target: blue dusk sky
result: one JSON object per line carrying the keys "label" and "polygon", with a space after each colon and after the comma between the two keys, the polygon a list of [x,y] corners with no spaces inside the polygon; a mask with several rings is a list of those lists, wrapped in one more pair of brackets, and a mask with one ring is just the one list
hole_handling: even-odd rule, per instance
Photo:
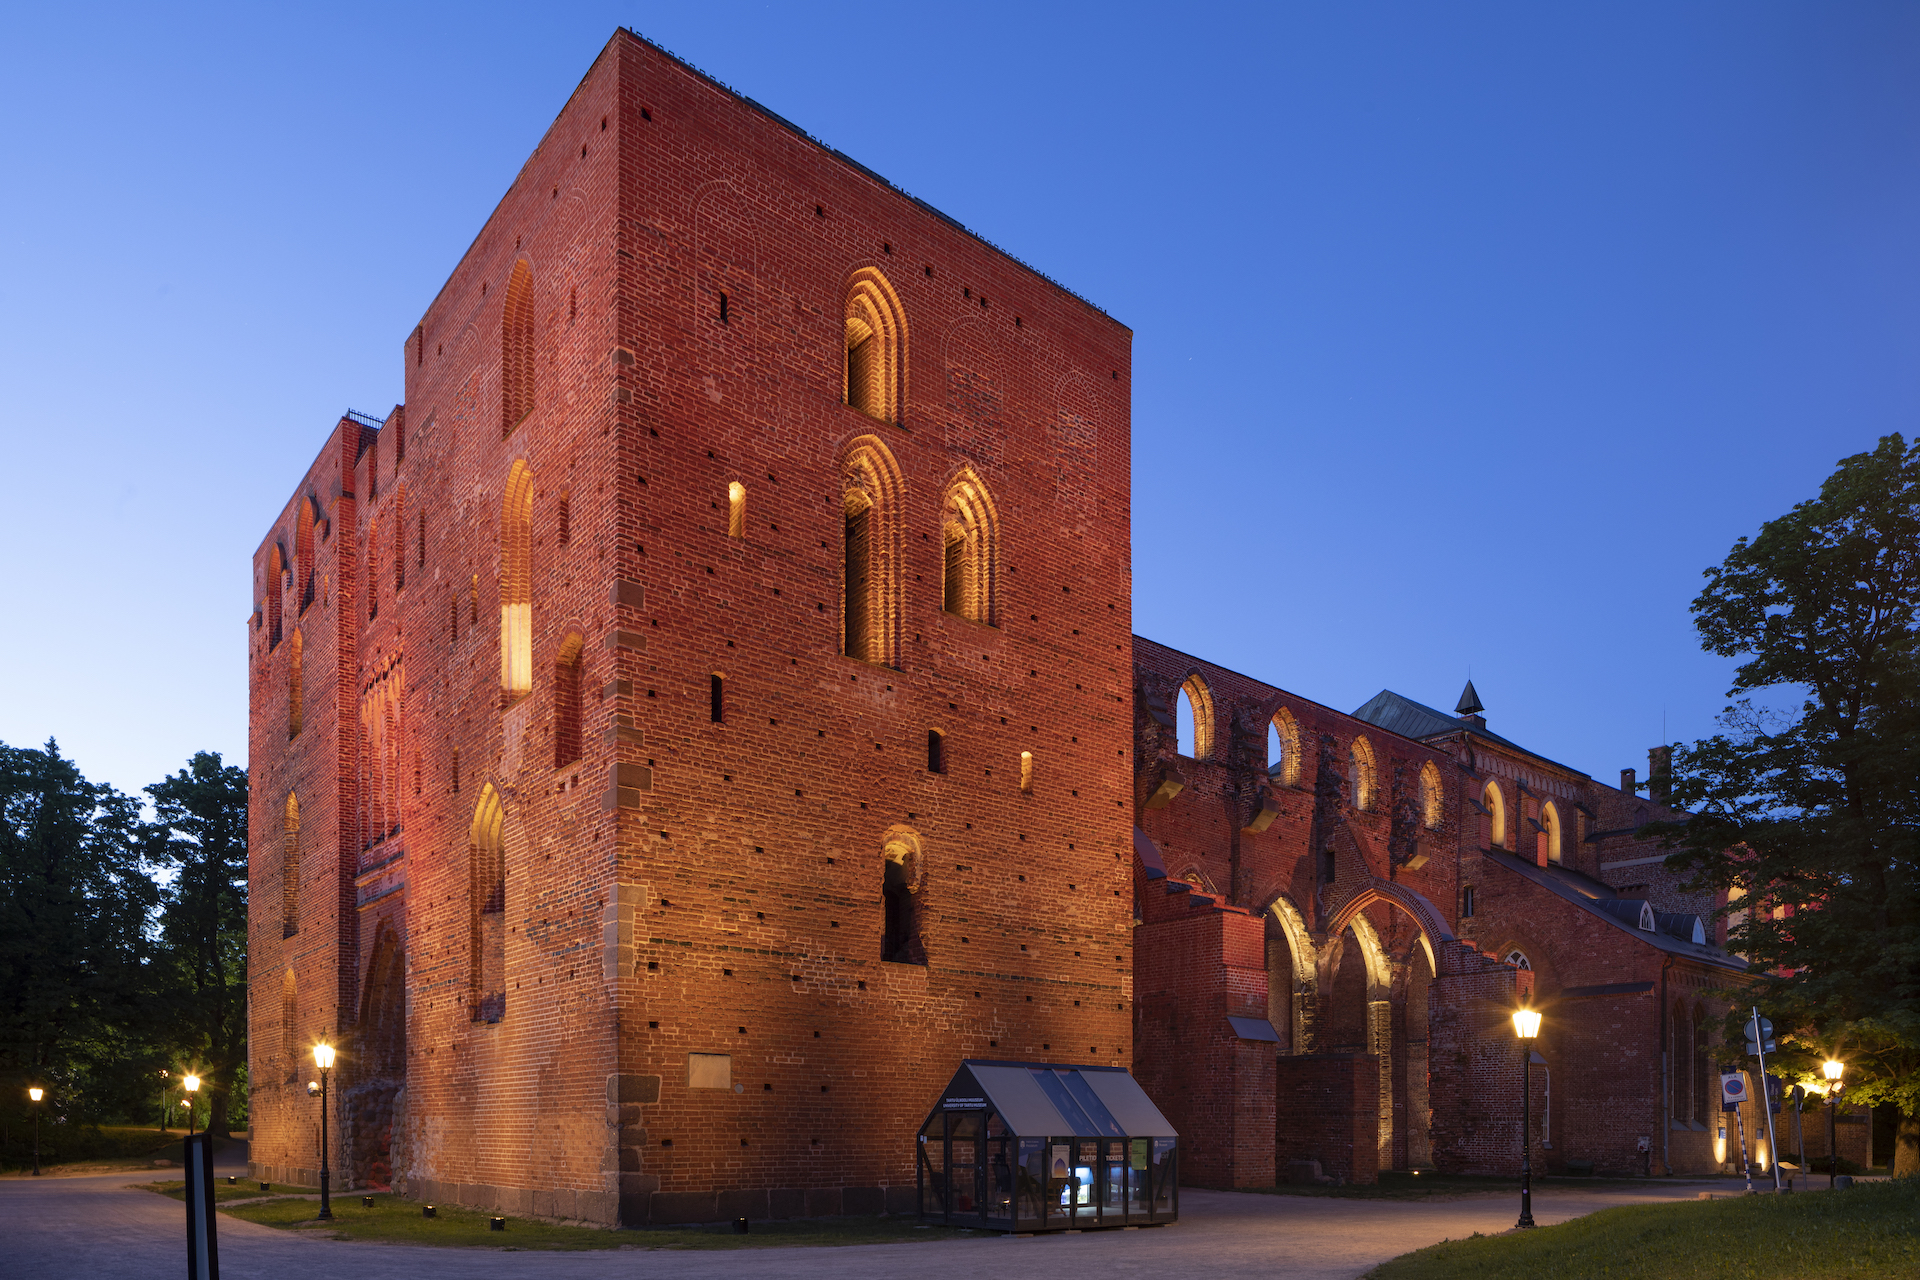
{"label": "blue dusk sky", "polygon": [[35,746],[54,736],[92,777],[137,790],[206,748],[245,760],[250,556],[337,417],[348,406],[382,414],[401,396],[402,342],[611,32],[628,24],[1090,298],[1134,330],[1134,630],[1346,711],[1385,687],[1449,709],[1470,669],[1497,732],[1609,781],[1656,742],[1712,732],[1731,666],[1700,651],[1687,613],[1704,568],[1882,434],[1916,430],[1920,369],[1920,6],[1909,3],[894,5],[807,4],[23,5],[10,10],[0,91],[0,418],[12,487],[0,510],[0,741]]}

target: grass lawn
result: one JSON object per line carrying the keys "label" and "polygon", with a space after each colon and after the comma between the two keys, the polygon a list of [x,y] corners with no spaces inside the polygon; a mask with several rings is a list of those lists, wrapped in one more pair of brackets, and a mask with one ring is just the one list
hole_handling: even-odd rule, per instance
{"label": "grass lawn", "polygon": [[[41,1131],[41,1165],[46,1172],[67,1174],[151,1167],[154,1159],[168,1159],[177,1168],[184,1162],[182,1130],[175,1128],[164,1135],[153,1126],[46,1126]],[[24,1144],[17,1129],[10,1132],[4,1152],[0,1152],[0,1173],[15,1177],[31,1170],[31,1130]],[[216,1140],[216,1151],[226,1146],[224,1140]]]}
{"label": "grass lawn", "polygon": [[[1520,1185],[1518,1178],[1508,1178],[1442,1174],[1429,1171],[1381,1171],[1377,1183],[1336,1186],[1285,1184],[1268,1187],[1220,1188],[1244,1193],[1406,1201],[1454,1199],[1471,1193],[1510,1192],[1517,1195]],[[1658,1181],[1644,1178],[1624,1179],[1589,1177],[1534,1177],[1534,1186],[1575,1189],[1611,1189],[1657,1185]]]}
{"label": "grass lawn", "polygon": [[[551,1224],[509,1217],[504,1232],[489,1229],[490,1214],[450,1205],[438,1205],[435,1219],[424,1218],[419,1202],[375,1194],[373,1208],[364,1207],[362,1193],[337,1194],[332,1199],[333,1222],[318,1222],[316,1198],[288,1198],[290,1190],[311,1194],[311,1189],[273,1186],[274,1199],[259,1199],[258,1183],[216,1187],[216,1203],[248,1199],[258,1201],[222,1210],[234,1217],[277,1228],[316,1232],[344,1239],[393,1243],[534,1250],[721,1249],[842,1245],[937,1240],[982,1233],[936,1226],[924,1227],[905,1217],[855,1217],[754,1223],[749,1234],[735,1234],[731,1223],[697,1227],[612,1230]],[[181,1182],[144,1183],[143,1188],[180,1199],[185,1196]]]}
{"label": "grass lawn", "polygon": [[1861,1185],[1848,1190],[1613,1208],[1543,1229],[1445,1243],[1404,1255],[1368,1273],[1369,1280],[1530,1280],[1547,1275],[1557,1280],[1670,1280],[1680,1276],[1690,1280],[1872,1280],[1920,1274],[1920,1179]]}
{"label": "grass lawn", "polygon": [[[270,1184],[268,1191],[261,1191],[258,1182],[242,1179],[235,1185],[228,1185],[223,1176],[215,1180],[215,1204],[252,1199],[264,1199],[271,1196],[296,1196],[316,1193],[312,1188],[283,1184]],[[183,1201],[185,1197],[184,1180],[176,1179],[134,1185],[141,1189],[150,1191]]]}

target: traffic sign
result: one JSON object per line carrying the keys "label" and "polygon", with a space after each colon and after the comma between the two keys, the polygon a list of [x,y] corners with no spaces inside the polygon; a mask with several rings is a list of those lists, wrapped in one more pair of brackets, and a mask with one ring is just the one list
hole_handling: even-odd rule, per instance
{"label": "traffic sign", "polygon": [[1740,1071],[1722,1071],[1720,1078],[1723,1110],[1737,1110],[1740,1105],[1749,1099],[1745,1074]]}

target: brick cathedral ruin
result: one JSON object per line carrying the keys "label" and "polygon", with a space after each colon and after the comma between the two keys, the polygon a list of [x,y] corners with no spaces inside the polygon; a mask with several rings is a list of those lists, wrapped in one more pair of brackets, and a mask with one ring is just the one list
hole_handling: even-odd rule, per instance
{"label": "brick cathedral ruin", "polygon": [[1181,1131],[1187,1182],[1266,1185],[1307,1163],[1352,1180],[1400,1167],[1502,1172],[1517,1164],[1519,1058],[1504,1015],[1525,992],[1552,1011],[1534,1076],[1543,1162],[1702,1170],[1728,1158],[1708,1099],[1709,989],[1742,968],[1634,832],[1662,798],[1602,784],[1493,734],[1472,698],[1451,716],[1388,692],[1348,716],[1130,634],[1130,330],[866,169],[626,30],[612,38],[404,345],[405,401],[383,419],[343,415],[256,553],[249,629],[253,1175],[312,1181],[320,1117],[305,1088],[316,1039],[340,1047],[331,1157],[338,1181],[518,1213],[610,1224],[913,1209],[913,1132],[963,1057],[1128,1066]]}

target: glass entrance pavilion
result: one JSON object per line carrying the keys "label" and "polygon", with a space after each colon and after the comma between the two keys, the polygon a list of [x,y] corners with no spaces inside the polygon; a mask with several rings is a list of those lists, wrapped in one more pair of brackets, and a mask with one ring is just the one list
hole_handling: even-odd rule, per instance
{"label": "glass entrance pavilion", "polygon": [[1118,1067],[965,1060],[919,1131],[917,1169],[921,1219],[1012,1233],[1164,1224],[1178,1215],[1178,1135],[1128,1072]]}

